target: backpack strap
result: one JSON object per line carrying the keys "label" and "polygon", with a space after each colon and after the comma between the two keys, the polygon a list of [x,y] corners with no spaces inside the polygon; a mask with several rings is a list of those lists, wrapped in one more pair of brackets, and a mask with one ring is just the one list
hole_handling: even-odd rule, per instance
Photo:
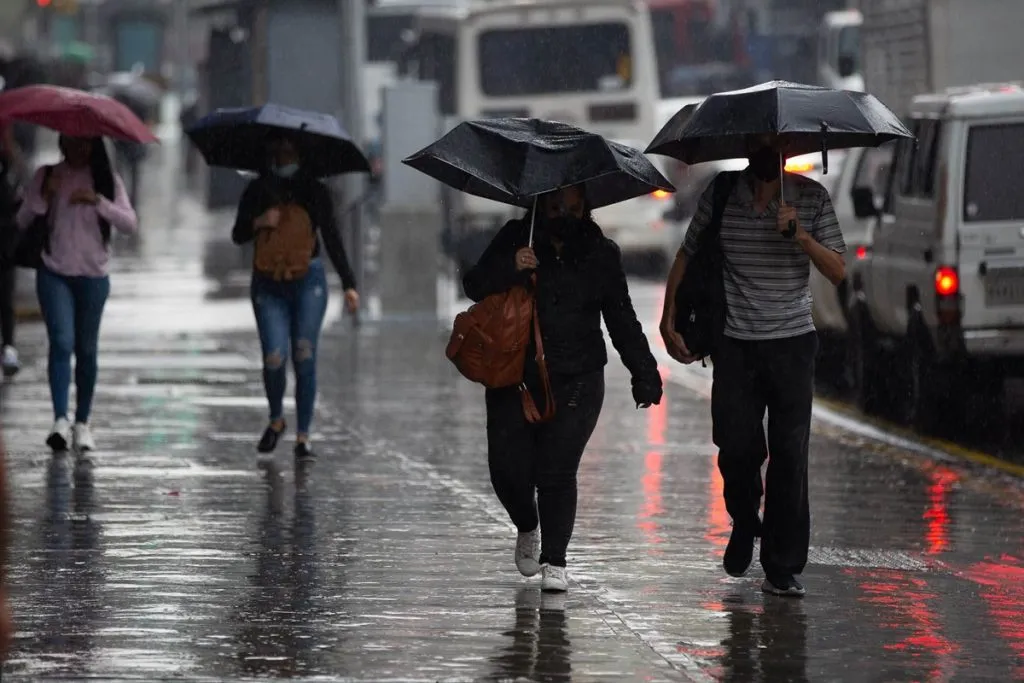
{"label": "backpack strap", "polygon": [[706,231],[707,239],[718,239],[726,206],[739,178],[740,173],[735,171],[720,172],[714,179],[712,215]]}

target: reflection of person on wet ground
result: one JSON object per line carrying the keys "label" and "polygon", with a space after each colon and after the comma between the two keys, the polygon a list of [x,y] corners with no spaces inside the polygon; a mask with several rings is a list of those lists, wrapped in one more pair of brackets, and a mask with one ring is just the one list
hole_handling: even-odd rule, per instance
{"label": "reflection of person on wet ground", "polygon": [[8,575],[10,546],[10,503],[6,472],[6,447],[0,434],[0,661],[6,659],[13,635],[13,622],[8,599]]}
{"label": "reflection of person on wet ground", "polygon": [[294,516],[290,527],[291,539],[289,544],[284,508],[285,480],[277,466],[271,463],[265,470],[268,485],[266,510],[260,526],[255,572],[251,577],[252,593],[235,617],[239,624],[239,664],[246,674],[289,676],[312,674],[320,668],[310,658],[318,649],[320,642],[314,637],[316,628],[313,595],[317,583],[316,554],[314,544],[315,522],[308,482],[308,471],[300,464],[296,479],[294,498]]}
{"label": "reflection of person on wet ground", "polygon": [[43,547],[31,556],[31,563],[23,589],[32,591],[26,602],[36,607],[19,620],[20,629],[32,635],[17,647],[20,651],[59,656],[66,662],[65,675],[79,675],[86,667],[83,659],[88,657],[94,644],[94,628],[104,603],[96,590],[104,578],[98,562],[103,551],[98,545],[101,530],[94,518],[95,492],[92,462],[85,459],[76,460],[63,453],[54,455],[47,469],[47,505],[42,527]]}
{"label": "reflection of person on wet ground", "polygon": [[[608,356],[601,326],[602,314],[614,344],[631,374],[634,401],[643,408],[661,401],[662,381],[630,298],[618,247],[592,222],[581,189],[573,187],[540,198],[536,223],[536,250],[529,248],[530,218],[506,223],[462,282],[467,296],[475,302],[527,282],[530,274],[537,272],[537,309],[556,407],[554,419],[541,425],[526,422],[517,387],[486,391],[488,457],[492,486],[519,532],[515,552],[516,566],[525,577],[543,572],[542,589],[567,591],[566,552],[573,531],[577,501],[577,471],[585,448],[598,420],[605,394],[604,371]],[[536,397],[543,397],[533,348],[528,351],[524,382]]]}
{"label": "reflection of person on wet ground", "polygon": [[[101,139],[62,136],[58,139],[63,161],[55,166],[39,168],[31,182],[18,215],[18,227],[25,231],[37,218],[49,216],[50,229],[49,242],[36,277],[37,294],[49,339],[48,374],[55,422],[46,442],[54,451],[64,451],[71,445],[80,452],[95,450],[95,444],[89,425],[97,374],[98,339],[103,310],[110,291],[109,268],[112,230],[129,234],[137,231],[137,218],[121,179],[113,169]],[[74,354],[77,405],[73,430],[68,418],[72,354]]]}
{"label": "reflection of person on wet ground", "polygon": [[801,601],[768,601],[762,604],[746,604],[740,603],[726,605],[729,623],[729,633],[723,643],[725,650],[722,657],[722,680],[726,683],[750,683],[754,681],[797,683],[805,683],[809,680],[807,672],[807,618]]}
{"label": "reflection of person on wet ground", "polygon": [[313,458],[309,437],[316,395],[316,370],[317,348],[328,301],[327,277],[321,258],[321,241],[342,281],[346,308],[353,313],[359,308],[359,298],[355,280],[334,216],[334,207],[328,187],[304,171],[300,154],[285,134],[268,140],[268,169],[248,185],[241,200],[232,236],[236,245],[255,241],[251,292],[264,361],[263,377],[269,406],[269,422],[258,444],[260,454],[274,451],[286,427],[283,411],[283,400],[287,381],[286,366],[290,351],[296,379],[296,458]]}
{"label": "reflection of person on wet ground", "polygon": [[538,592],[535,588],[522,588],[516,593],[515,606],[515,620],[512,629],[502,633],[513,640],[491,660],[495,670],[489,678],[493,680],[520,680],[543,681],[572,680],[571,643],[568,637],[564,594]]}

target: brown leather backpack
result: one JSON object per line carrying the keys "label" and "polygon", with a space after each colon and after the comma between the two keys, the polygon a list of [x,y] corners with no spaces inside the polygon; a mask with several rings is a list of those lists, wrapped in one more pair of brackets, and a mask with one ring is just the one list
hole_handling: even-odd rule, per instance
{"label": "brown leather backpack", "polygon": [[[535,274],[531,279],[530,287],[517,286],[506,292],[490,296],[457,315],[446,351],[447,356],[467,379],[493,389],[518,385],[526,418],[531,423],[546,422],[554,416],[555,408],[544,352],[535,302],[534,289],[537,280]],[[544,413],[540,412],[523,381],[526,352],[532,332],[536,348],[536,359],[540,372],[545,404]]]}
{"label": "brown leather backpack", "polygon": [[277,227],[261,229],[256,235],[254,253],[254,270],[277,281],[290,281],[302,278],[306,275],[317,243],[317,236],[308,213],[304,207],[293,203],[285,203],[275,207],[281,212]]}

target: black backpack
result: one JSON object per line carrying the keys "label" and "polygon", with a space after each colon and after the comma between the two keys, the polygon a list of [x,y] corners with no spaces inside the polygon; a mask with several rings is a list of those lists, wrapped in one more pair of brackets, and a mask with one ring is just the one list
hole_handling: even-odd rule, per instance
{"label": "black backpack", "polygon": [[717,175],[713,182],[713,207],[710,221],[700,238],[697,250],[687,263],[684,276],[675,294],[676,317],[674,322],[676,331],[681,335],[689,351],[702,358],[711,355],[724,331],[727,308],[724,283],[724,258],[719,237],[725,207],[739,177],[739,172],[722,172]]}

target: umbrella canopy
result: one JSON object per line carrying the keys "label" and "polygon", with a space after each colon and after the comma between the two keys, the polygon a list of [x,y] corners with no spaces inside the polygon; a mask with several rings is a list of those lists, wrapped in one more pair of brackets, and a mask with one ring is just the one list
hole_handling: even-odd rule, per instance
{"label": "umbrella canopy", "polygon": [[29,85],[0,93],[0,120],[20,121],[46,127],[68,136],[79,137],[106,136],[123,140],[142,143],[159,141],[150,129],[125,105],[107,96],[64,87],[45,85]]}
{"label": "umbrella canopy", "polygon": [[406,164],[453,188],[488,199],[525,208],[531,207],[536,196],[572,185],[583,184],[590,208],[598,208],[661,190],[674,192],[675,188],[639,150],[607,140],[600,136],[563,123],[536,119],[498,118],[464,122],[426,148],[403,160]]}
{"label": "umbrella canopy", "polygon": [[831,149],[877,146],[898,138],[913,138],[912,134],[893,113],[872,95],[780,81],[772,81],[741,90],[712,94],[699,105],[684,107],[662,128],[645,151],[671,157],[689,164],[718,160],[747,157],[748,137],[764,134],[776,134],[782,137],[787,156],[793,156]]}
{"label": "umbrella canopy", "polygon": [[196,122],[186,133],[210,165],[259,172],[265,170],[267,165],[266,139],[271,133],[286,133],[298,150],[305,170],[315,176],[322,177],[353,172],[370,172],[369,161],[334,116],[295,109],[274,104],[267,104],[260,107],[219,109]]}

